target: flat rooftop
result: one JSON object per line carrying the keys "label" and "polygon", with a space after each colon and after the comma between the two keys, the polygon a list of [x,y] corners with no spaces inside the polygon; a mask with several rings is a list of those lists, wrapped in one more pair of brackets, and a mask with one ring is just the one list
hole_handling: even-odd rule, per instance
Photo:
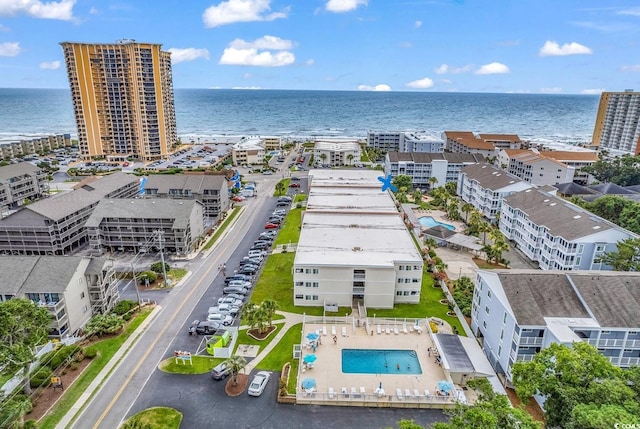
{"label": "flat rooftop", "polygon": [[302,229],[295,256],[295,265],[332,265],[394,267],[394,261],[402,261],[422,263],[422,258],[400,216],[396,213],[382,214],[368,214],[360,211],[352,213],[331,213],[307,211],[302,218]]}
{"label": "flat rooftop", "polygon": [[310,184],[314,186],[337,186],[360,187],[367,187],[376,188],[380,191],[382,185],[378,178],[384,176],[384,172],[378,171],[359,169],[348,170],[318,169],[313,169],[309,171]]}
{"label": "flat rooftop", "polygon": [[310,189],[308,194],[307,211],[357,211],[363,213],[392,213],[399,214],[393,201],[386,192],[381,192],[381,187],[359,188],[340,186],[316,186],[315,183]]}

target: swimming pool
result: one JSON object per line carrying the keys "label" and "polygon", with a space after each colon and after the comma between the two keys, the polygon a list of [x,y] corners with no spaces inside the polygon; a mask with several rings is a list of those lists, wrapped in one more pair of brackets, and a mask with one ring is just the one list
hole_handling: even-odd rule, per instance
{"label": "swimming pool", "polygon": [[421,367],[416,352],[412,350],[385,350],[363,349],[342,349],[342,373],[363,374],[422,374]]}
{"label": "swimming pool", "polygon": [[439,225],[444,227],[452,231],[455,231],[455,226],[437,221],[433,217],[429,216],[423,216],[418,219],[421,225],[429,228],[434,227]]}

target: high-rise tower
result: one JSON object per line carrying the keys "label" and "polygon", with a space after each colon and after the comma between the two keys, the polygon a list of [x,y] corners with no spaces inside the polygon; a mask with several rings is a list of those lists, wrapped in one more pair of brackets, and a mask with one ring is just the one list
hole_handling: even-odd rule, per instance
{"label": "high-rise tower", "polygon": [[637,155],[640,154],[640,93],[632,90],[626,90],[623,92],[603,92],[601,96],[593,135],[593,145],[603,149],[609,149]]}
{"label": "high-rise tower", "polygon": [[111,160],[120,160],[131,157],[141,160],[152,160],[164,157],[177,139],[170,53],[161,50],[161,44],[142,43],[126,39],[112,44],[62,42],[77,126],[80,153],[84,160],[105,157]]}

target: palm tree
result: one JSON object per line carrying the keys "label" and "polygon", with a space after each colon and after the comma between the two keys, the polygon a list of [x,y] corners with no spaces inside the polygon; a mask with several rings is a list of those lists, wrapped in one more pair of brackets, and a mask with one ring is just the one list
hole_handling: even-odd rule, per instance
{"label": "palm tree", "polygon": [[230,371],[232,375],[232,383],[234,387],[237,386],[237,377],[238,373],[246,367],[246,361],[244,357],[236,355],[232,355],[232,356],[224,361],[225,365]]}
{"label": "palm tree", "polygon": [[433,189],[436,184],[438,183],[438,179],[434,176],[431,176],[428,180],[428,182],[431,190],[432,189]]}
{"label": "palm tree", "polygon": [[326,153],[322,152],[319,156],[321,159],[323,164],[324,164],[327,157]]}
{"label": "palm tree", "polygon": [[428,250],[432,250],[432,249],[437,247],[438,246],[437,242],[434,238],[430,237],[426,239],[425,240],[424,242],[427,247]]}
{"label": "palm tree", "polygon": [[415,204],[420,204],[422,200],[422,192],[420,189],[416,188],[413,192],[412,194],[412,198],[413,198]]}
{"label": "palm tree", "polygon": [[354,155],[351,153],[347,155],[348,164],[351,165],[353,164]]}
{"label": "palm tree", "polygon": [[275,187],[276,191],[277,194],[282,195],[285,193],[286,189],[285,183],[283,181],[279,181],[276,185]]}
{"label": "palm tree", "polygon": [[459,219],[458,202],[456,199],[452,199],[446,206],[447,216],[450,220],[454,220],[454,221]]}
{"label": "palm tree", "polygon": [[467,202],[467,203],[462,204],[461,209],[462,212],[465,213],[465,223],[468,224],[468,220],[469,214],[474,208],[473,204]]}
{"label": "palm tree", "polygon": [[266,315],[269,324],[269,328],[273,326],[273,317],[275,313],[278,308],[278,304],[276,301],[269,299],[266,300],[261,303],[261,308],[265,311]]}
{"label": "palm tree", "polygon": [[[481,221],[478,225],[478,232],[481,233],[486,233],[492,231],[493,229],[489,223],[484,221]],[[483,245],[486,244],[486,234],[484,234],[483,237]]]}

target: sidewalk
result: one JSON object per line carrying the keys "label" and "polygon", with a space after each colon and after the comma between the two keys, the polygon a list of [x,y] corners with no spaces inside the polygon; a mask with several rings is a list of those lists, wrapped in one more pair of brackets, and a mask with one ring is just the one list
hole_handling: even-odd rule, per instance
{"label": "sidewalk", "polygon": [[154,319],[163,307],[157,305],[152,312],[127,339],[78,399],[68,411],[56,426],[56,428],[63,429],[68,427],[76,416],[82,409],[84,405],[88,403],[95,392],[99,389],[103,382],[109,375],[114,367],[121,362],[122,358],[129,352],[129,350],[137,340],[139,336]]}
{"label": "sidewalk", "polygon": [[[277,346],[289,329],[295,325],[303,322],[303,315],[300,314],[278,311],[275,313],[285,316],[284,325],[278,333],[264,349],[246,365],[245,370],[246,373],[250,373],[271,351],[276,346]],[[273,322],[276,323],[280,322],[280,320]]]}

